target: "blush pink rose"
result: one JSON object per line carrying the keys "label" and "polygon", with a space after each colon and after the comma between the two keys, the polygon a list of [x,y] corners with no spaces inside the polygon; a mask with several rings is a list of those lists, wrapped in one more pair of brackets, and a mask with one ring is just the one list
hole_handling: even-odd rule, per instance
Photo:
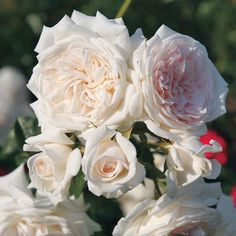
{"label": "blush pink rose", "polygon": [[199,131],[199,133],[204,133],[205,129],[199,130],[199,127],[204,127],[205,123],[213,120],[225,113],[225,98],[228,90],[227,85],[211,61],[209,60],[207,52],[204,46],[192,38],[173,31],[166,26],[162,25],[151,39],[147,41],[142,36],[139,31],[132,37],[133,47],[133,55],[130,61],[131,66],[134,71],[132,80],[137,84],[137,79],[141,85],[143,97],[144,114],[142,118],[147,120],[147,126],[158,135],[173,139],[170,133],[176,133],[176,130],[189,131],[194,129]]}

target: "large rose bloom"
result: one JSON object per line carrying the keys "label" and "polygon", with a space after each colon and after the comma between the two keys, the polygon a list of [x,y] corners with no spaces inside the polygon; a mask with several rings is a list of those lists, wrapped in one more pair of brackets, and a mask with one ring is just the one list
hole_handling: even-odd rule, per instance
{"label": "large rose bloom", "polygon": [[64,131],[84,130],[88,128],[105,124],[115,128],[127,128],[127,117],[130,110],[133,111],[137,108],[136,99],[131,105],[127,105],[127,99],[131,100],[132,96],[135,95],[133,86],[127,82],[126,74],[127,72],[127,59],[130,53],[130,38],[126,27],[121,19],[109,20],[104,16],[98,12],[96,17],[90,17],[81,13],[74,11],[71,17],[65,16],[58,24],[51,28],[44,27],[43,31],[38,44],[35,50],[39,53],[38,57],[38,63],[34,69],[32,76],[28,84],[28,88],[35,94],[38,99],[32,106],[38,118],[43,131],[53,126],[59,128]]}
{"label": "large rose bloom", "polygon": [[193,186],[192,191],[187,193],[181,197],[174,199],[169,198],[166,194],[159,198],[158,201],[147,199],[136,205],[127,216],[119,221],[113,232],[113,236],[128,236],[132,235],[143,236],[175,236],[179,235],[200,236],[215,236],[215,230],[219,217],[216,209],[208,207],[208,204],[216,204],[218,195],[219,185],[214,185],[208,187],[203,191],[198,192],[199,195],[194,195],[198,189],[203,186]]}
{"label": "large rose bloom", "polygon": [[192,38],[173,31],[166,26],[162,25],[151,39],[147,41],[142,36],[139,31],[132,37],[133,47],[133,54],[130,60],[131,67],[134,71],[132,75],[134,83],[140,82],[143,94],[143,103],[146,113],[148,121],[146,122],[149,128],[158,135],[168,138],[174,139],[173,133],[177,130],[188,130],[196,129],[201,134],[205,129],[199,130],[199,127],[204,126],[205,123],[213,120],[225,113],[225,98],[228,90],[227,85],[211,61],[209,60],[207,52],[204,46]]}

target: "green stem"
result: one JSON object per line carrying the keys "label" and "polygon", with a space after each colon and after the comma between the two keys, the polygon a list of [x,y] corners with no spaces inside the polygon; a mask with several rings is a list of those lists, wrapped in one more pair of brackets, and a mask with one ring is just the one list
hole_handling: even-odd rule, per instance
{"label": "green stem", "polygon": [[132,1],[133,0],[124,0],[124,1],[117,14],[116,17],[117,18],[123,17],[128,9]]}
{"label": "green stem", "polygon": [[162,193],[159,187],[159,185],[157,181],[157,178],[154,182],[155,186],[155,198],[157,199],[162,196]]}

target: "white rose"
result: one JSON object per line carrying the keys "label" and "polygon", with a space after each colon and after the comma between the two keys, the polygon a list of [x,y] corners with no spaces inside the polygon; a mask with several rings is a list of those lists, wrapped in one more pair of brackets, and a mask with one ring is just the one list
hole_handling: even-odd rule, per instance
{"label": "white rose", "polygon": [[210,145],[203,145],[194,137],[186,139],[179,143],[168,144],[165,148],[169,150],[167,155],[154,154],[154,164],[159,170],[164,171],[164,166],[166,162],[167,169],[166,173],[167,177],[166,179],[167,185],[167,192],[169,196],[173,197],[181,191],[183,186],[185,186],[195,181],[200,177],[205,177],[209,179],[213,179],[217,178],[220,173],[221,169],[221,165],[215,160],[210,160],[205,157],[203,153],[210,152],[220,152],[222,149],[219,143],[213,140],[210,141]]}
{"label": "white rose", "polygon": [[143,182],[144,183],[141,183],[136,187],[125,194],[118,199],[118,201],[122,210],[123,214],[126,215],[130,212],[131,212],[135,205],[140,202],[146,199],[154,199],[155,197],[155,185],[152,179],[145,178]]}
{"label": "white rose", "polygon": [[[217,226],[219,216],[216,209],[208,207],[208,198],[212,198],[210,202],[216,204],[218,195],[219,185],[214,185],[209,187],[207,186],[203,192],[203,190],[198,192],[199,195],[195,195],[190,192],[184,196],[174,199],[169,198],[166,194],[157,200],[146,200],[136,205],[130,213],[119,221],[113,232],[113,236],[128,236],[132,235],[153,236],[175,236],[179,235],[200,236],[198,235],[207,236],[214,236],[216,226]],[[196,193],[196,189],[200,189],[198,185],[192,188],[193,192]]]}
{"label": "white rose", "polygon": [[136,150],[132,143],[118,132],[105,127],[100,127],[89,132],[85,135],[86,142],[84,155],[82,161],[82,169],[88,182],[88,187],[91,192],[98,196],[103,195],[108,198],[117,197],[133,188],[143,181],[145,174],[144,166],[137,161]]}
{"label": "white rose", "polygon": [[67,220],[66,221],[68,226],[73,236],[86,236],[93,235],[95,231],[96,232],[101,231],[101,227],[90,218],[88,216],[86,213],[88,207],[85,205],[84,200],[82,194],[79,199],[73,200],[67,200],[63,202],[58,204],[55,211],[54,212],[55,215],[62,217]]}
{"label": "white rose", "polygon": [[51,201],[55,204],[64,200],[68,196],[70,184],[73,177],[77,175],[80,169],[81,163],[81,154],[78,148],[72,150],[71,146],[73,143],[66,135],[60,132],[54,133],[44,133],[37,136],[28,138],[24,147],[24,151],[30,151],[39,152],[28,159],[27,163],[29,170],[29,174],[31,181],[30,187],[34,187],[41,195],[49,197]]}
{"label": "white rose", "polygon": [[44,27],[43,31],[36,49],[39,54],[37,66],[34,68],[32,76],[28,84],[28,88],[35,94],[38,99],[32,106],[39,120],[42,130],[46,130],[50,127],[56,127],[66,131],[77,131],[85,130],[90,127],[98,126],[102,124],[117,128],[125,129],[130,126],[129,112],[133,112],[138,106],[138,102],[135,98],[135,90],[132,84],[127,81],[127,60],[131,51],[129,35],[126,27],[121,19],[110,20],[98,12],[96,17],[91,17],[76,11],[74,11],[71,17],[65,16],[58,24],[51,28]]}
{"label": "white rose", "polygon": [[130,66],[133,71],[131,73],[135,86],[139,83],[143,94],[143,104],[146,114],[142,116],[151,131],[160,136],[170,139],[174,139],[178,138],[175,133],[181,131],[186,131],[194,130],[194,132],[203,133],[205,130],[205,123],[213,120],[225,113],[225,100],[228,89],[226,83],[218,72],[213,63],[209,60],[207,52],[204,46],[192,38],[173,31],[163,24],[151,39],[147,41],[139,31],[132,37],[133,53],[130,59]]}
{"label": "white rose", "polygon": [[58,205],[57,207],[52,205],[47,199],[35,199],[27,187],[28,182],[27,181],[24,172],[24,167],[22,165],[8,175],[0,178],[0,236],[39,236],[46,235],[44,236],[55,235],[80,236],[87,236],[91,235],[96,231],[100,231],[100,226],[98,225],[89,218],[85,212],[86,208],[77,204],[73,201],[67,201]]}
{"label": "white rose", "polygon": [[236,209],[233,204],[232,199],[232,198],[223,194],[222,194],[218,204],[217,206],[217,210],[218,210],[221,217],[221,219],[220,223],[217,228],[216,235],[214,236],[231,236],[236,235],[236,223],[235,225],[236,219]]}

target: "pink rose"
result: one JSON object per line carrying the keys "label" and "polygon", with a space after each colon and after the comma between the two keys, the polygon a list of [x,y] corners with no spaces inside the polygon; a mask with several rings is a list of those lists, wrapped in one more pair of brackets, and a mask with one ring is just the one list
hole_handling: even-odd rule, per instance
{"label": "pink rose", "polygon": [[133,69],[132,78],[135,84],[139,81],[143,96],[143,104],[145,113],[142,118],[148,120],[146,123],[150,129],[158,135],[172,139],[174,138],[173,133],[178,132],[175,130],[189,131],[198,129],[199,133],[204,133],[205,129],[199,129],[199,127],[205,127],[205,123],[213,120],[225,113],[225,98],[228,90],[227,85],[211,61],[209,60],[207,52],[204,46],[192,38],[173,31],[166,26],[162,25],[151,39],[147,41],[142,36],[139,31],[132,37],[134,53],[130,61],[131,67]]}

